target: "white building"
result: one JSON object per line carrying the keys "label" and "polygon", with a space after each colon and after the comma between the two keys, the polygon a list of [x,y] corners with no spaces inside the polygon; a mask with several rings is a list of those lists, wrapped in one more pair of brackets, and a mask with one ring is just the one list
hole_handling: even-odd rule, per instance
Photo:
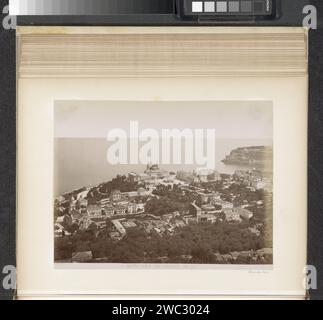
{"label": "white building", "polygon": [[92,204],[93,205],[88,205],[87,210],[88,216],[91,217],[100,217],[104,214],[102,214],[102,209],[100,205]]}
{"label": "white building", "polygon": [[110,196],[110,200],[113,202],[117,202],[121,200],[122,195],[120,191],[119,190],[115,190],[111,192]]}
{"label": "white building", "polygon": [[119,220],[112,220],[113,225],[114,225],[118,232],[122,235],[126,234],[126,230],[123,226]]}
{"label": "white building", "polygon": [[105,199],[101,199],[100,202],[101,207],[104,207],[108,205],[109,203],[110,205],[110,198],[103,198]]}
{"label": "white building", "polygon": [[233,209],[233,203],[226,201],[225,201],[221,199],[215,199],[210,202],[214,205],[217,205],[222,207],[222,210],[229,209]]}
{"label": "white building", "polygon": [[261,179],[253,179],[251,182],[251,187],[256,188],[254,189],[258,190],[266,188],[267,184],[266,182]]}
{"label": "white building", "polygon": [[236,211],[231,209],[228,209],[224,211],[226,221],[231,222],[241,222],[242,220],[240,216],[239,212]]}
{"label": "white building", "polygon": [[243,208],[239,207],[241,208],[234,208],[234,211],[238,213],[242,219],[248,220],[252,218],[253,217],[253,213],[250,211],[244,208]]}

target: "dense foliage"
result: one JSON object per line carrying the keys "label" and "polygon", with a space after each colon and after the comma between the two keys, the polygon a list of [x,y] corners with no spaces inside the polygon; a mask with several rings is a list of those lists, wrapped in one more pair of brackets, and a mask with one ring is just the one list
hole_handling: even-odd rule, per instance
{"label": "dense foliage", "polygon": [[162,237],[155,233],[147,234],[138,228],[129,229],[125,237],[121,240],[117,242],[112,241],[107,233],[102,232],[100,235],[96,236],[94,232],[87,231],[77,232],[73,236],[56,239],[55,244],[56,260],[60,260],[69,259],[73,252],[82,251],[92,251],[94,258],[103,258],[107,262],[126,262],[130,263],[157,262],[204,263],[218,263],[215,253],[225,254],[235,251],[242,251],[257,250],[266,247],[272,247],[271,242],[266,242],[264,237],[258,237],[250,232],[247,225],[235,224],[223,222],[213,224],[207,223],[192,224],[181,228],[173,235],[165,235]]}

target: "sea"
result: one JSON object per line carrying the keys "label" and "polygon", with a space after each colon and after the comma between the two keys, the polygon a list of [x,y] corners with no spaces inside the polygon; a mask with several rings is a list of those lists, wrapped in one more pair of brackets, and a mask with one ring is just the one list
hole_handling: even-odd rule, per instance
{"label": "sea", "polygon": [[[109,142],[103,138],[55,138],[54,165],[54,192],[56,197],[70,191],[84,187],[91,187],[110,180],[117,175],[126,175],[130,172],[143,173],[147,164],[129,165],[111,165],[107,160],[107,153],[109,146]],[[246,166],[230,165],[226,165],[221,161],[234,149],[239,147],[260,146],[272,146],[272,140],[252,139],[248,140],[242,139],[218,139],[215,141],[216,149],[215,157],[216,161],[215,170],[221,173],[232,174],[238,169],[246,169]],[[200,166],[183,164],[179,165],[165,165],[159,164],[160,169],[174,172],[182,170],[185,171],[191,171],[202,168]]]}

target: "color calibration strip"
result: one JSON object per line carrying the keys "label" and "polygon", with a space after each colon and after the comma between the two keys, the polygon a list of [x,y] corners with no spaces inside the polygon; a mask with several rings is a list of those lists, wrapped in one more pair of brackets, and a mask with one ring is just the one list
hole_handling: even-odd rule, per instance
{"label": "color calibration strip", "polygon": [[10,15],[23,16],[34,15],[32,16],[57,15],[103,15],[126,14],[174,14],[174,4],[173,0],[9,0],[9,9]]}
{"label": "color calibration strip", "polygon": [[191,14],[217,15],[268,15],[272,14],[272,0],[240,0],[242,1],[234,0],[222,0],[218,1],[191,1]]}

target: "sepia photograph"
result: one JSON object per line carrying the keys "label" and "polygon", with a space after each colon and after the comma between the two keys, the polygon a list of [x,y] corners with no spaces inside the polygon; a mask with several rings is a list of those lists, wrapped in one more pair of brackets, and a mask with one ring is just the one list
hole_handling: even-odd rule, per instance
{"label": "sepia photograph", "polygon": [[[223,1],[215,1],[216,18],[210,15],[212,7],[208,1],[199,3],[202,13],[192,16],[192,1],[170,1],[171,14],[133,14],[100,16],[98,23],[93,23],[90,16],[67,22],[56,25],[53,16],[50,24],[23,17],[16,31],[17,52],[14,67],[13,116],[16,120],[12,166],[16,167],[13,191],[4,182],[4,187],[12,197],[12,214],[16,213],[15,225],[5,225],[9,233],[14,231],[13,262],[3,272],[7,279],[11,270],[17,274],[17,285],[13,292],[13,299],[117,300],[115,315],[125,314],[121,300],[241,300],[308,299],[311,295],[310,285],[318,285],[319,266],[313,258],[318,251],[311,223],[317,226],[317,208],[313,204],[317,189],[317,169],[310,158],[319,159],[312,146],[319,137],[309,125],[315,102],[310,82],[309,54],[312,32],[302,26],[300,14],[293,25],[288,5],[272,7],[272,15],[251,17],[240,4],[241,18],[238,13],[231,16],[241,22],[229,21],[233,1],[227,0],[227,12]],[[258,9],[260,1],[269,5],[268,0],[251,0]],[[9,198],[4,194],[4,204]]]}
{"label": "sepia photograph", "polygon": [[55,101],[54,110],[54,241],[54,253],[55,263],[117,263],[132,264],[273,265],[273,106],[271,101]]}

